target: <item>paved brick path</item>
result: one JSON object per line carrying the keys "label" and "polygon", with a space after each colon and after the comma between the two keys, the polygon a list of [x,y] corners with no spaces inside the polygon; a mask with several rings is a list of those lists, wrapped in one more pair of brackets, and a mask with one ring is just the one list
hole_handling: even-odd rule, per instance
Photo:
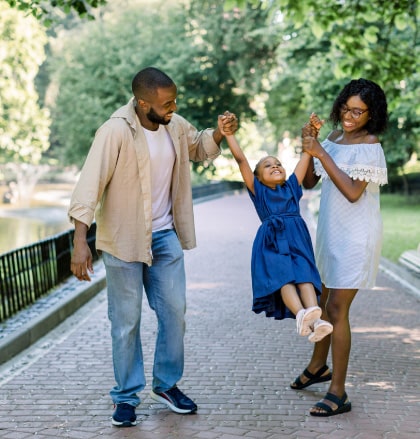
{"label": "paved brick path", "polygon": [[0,367],[0,438],[62,438],[223,439],[252,438],[256,439],[299,438],[411,439],[420,435],[420,359],[419,298],[383,272],[379,275],[377,287],[371,291],[360,291],[351,309],[353,344],[347,387],[354,408],[350,413],[324,419],[309,417],[308,410],[325,392],[327,384],[316,385],[301,391],[290,390],[289,383],[306,365],[312,346],[307,340],[296,335],[294,320],[276,321],[252,313],[249,266],[252,241],[259,222],[245,193],[206,202],[195,206],[198,248],[186,253],[188,284],[188,298],[185,375],[179,387],[197,402],[200,411],[194,415],[177,415],[149,398],[152,361],[156,329],[155,317],[145,304],[142,329],[148,386],[141,395],[142,403],[137,410],[139,426],[123,430],[111,426],[112,404],[107,393],[113,384],[109,329],[106,313],[106,291],[102,292],[61,325],[16,358]]}

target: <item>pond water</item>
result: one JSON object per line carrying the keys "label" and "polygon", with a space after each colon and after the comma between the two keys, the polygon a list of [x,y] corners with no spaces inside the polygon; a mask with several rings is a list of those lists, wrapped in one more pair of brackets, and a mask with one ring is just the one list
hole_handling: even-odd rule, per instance
{"label": "pond water", "polygon": [[70,190],[66,186],[65,190],[60,189],[39,191],[35,194],[34,199],[29,208],[22,208],[12,205],[0,204],[0,254],[40,241],[56,234],[64,232],[73,228],[67,217],[67,212],[70,196]]}
{"label": "pond water", "polygon": [[68,230],[72,228],[72,224],[68,221],[66,208],[62,207],[45,207],[41,208],[35,208],[0,211],[0,254],[40,241],[51,236]]}

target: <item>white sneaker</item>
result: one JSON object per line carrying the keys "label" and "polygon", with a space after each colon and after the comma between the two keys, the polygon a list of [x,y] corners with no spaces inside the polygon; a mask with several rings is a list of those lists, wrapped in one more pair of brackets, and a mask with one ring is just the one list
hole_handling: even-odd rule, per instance
{"label": "white sneaker", "polygon": [[321,340],[325,337],[333,332],[333,325],[330,323],[326,321],[319,319],[315,321],[314,326],[314,331],[309,335],[308,340],[315,343]]}
{"label": "white sneaker", "polygon": [[319,320],[321,316],[322,312],[320,307],[316,306],[314,307],[308,307],[310,308],[300,310],[297,314],[296,317],[297,333],[302,336],[308,336],[312,332],[315,321]]}

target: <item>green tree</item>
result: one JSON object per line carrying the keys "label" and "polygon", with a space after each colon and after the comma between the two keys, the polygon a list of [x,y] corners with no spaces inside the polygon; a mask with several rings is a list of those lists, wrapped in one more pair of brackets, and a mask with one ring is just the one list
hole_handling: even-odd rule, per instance
{"label": "green tree", "polygon": [[162,38],[163,35],[182,35],[183,29],[178,26],[176,7],[170,1],[158,8],[159,2],[155,1],[153,7],[146,0],[134,2],[128,8],[118,8],[120,1],[108,6],[95,21],[81,23],[73,29],[59,33],[56,39],[51,41],[52,53],[49,63],[51,86],[48,94],[53,97],[50,101],[53,122],[51,139],[53,152],[63,164],[73,164],[80,167],[83,163],[97,129],[117,108],[127,102],[132,94],[130,88],[133,75],[141,68],[148,65],[163,66],[162,57],[166,44],[171,44],[171,38]]}
{"label": "green tree", "polygon": [[[311,111],[316,111],[324,117],[328,117],[332,101],[341,87],[352,78],[365,77],[376,81],[385,89],[389,103],[390,115],[390,129],[382,138],[390,172],[395,174],[415,150],[419,153],[418,66],[419,53],[418,46],[418,9],[416,0],[406,0],[398,2],[391,0],[373,0],[367,3],[356,0],[326,0],[321,3],[315,0],[279,0],[265,1],[253,0],[254,4],[273,4],[277,5],[278,30],[284,40],[278,47],[277,68],[273,73],[267,108],[268,117],[279,134],[288,129],[295,135],[300,135],[300,128]],[[227,0],[226,7],[241,5],[243,7],[250,2]]]}
{"label": "green tree", "polygon": [[[273,26],[271,10],[260,5],[249,5],[243,9],[224,10],[224,1],[196,1],[191,2],[183,15],[184,27],[186,31],[184,45],[178,44],[167,55],[167,61],[180,85],[179,113],[186,115],[197,127],[214,126],[216,115],[227,109],[234,112],[244,119],[253,120],[258,123],[258,114],[255,109],[256,98],[264,89],[263,84],[275,63],[275,51],[278,44],[278,37]],[[213,175],[216,170],[212,162],[193,164],[193,170],[199,174]]]}
{"label": "green tree", "polygon": [[12,7],[30,14],[46,25],[50,25],[61,18],[63,14],[75,13],[81,17],[86,17],[90,19],[94,19],[93,9],[97,8],[102,5],[105,5],[107,0],[53,0],[49,1],[43,0],[4,0]]}
{"label": "green tree", "polygon": [[141,68],[150,65],[162,68],[175,80],[179,88],[178,111],[198,127],[215,126],[218,114],[228,108],[239,114],[251,115],[250,102],[259,91],[262,72],[269,70],[275,47],[266,31],[267,11],[260,8],[251,8],[249,14],[238,11],[227,13],[223,11],[223,1],[213,2],[194,1],[184,6],[177,1],[167,2],[138,0],[126,8],[119,7],[119,2],[111,3],[94,22],[82,23],[63,37],[59,36],[52,45],[54,56],[50,61],[50,71],[55,83],[51,90],[58,90],[52,107],[53,123],[52,143],[55,153],[61,157],[61,163],[82,165],[96,130],[116,108],[128,100],[131,95],[130,86],[133,74]]}
{"label": "green tree", "polygon": [[39,169],[32,168],[40,163],[42,154],[49,146],[49,127],[50,121],[48,111],[39,107],[38,98],[34,85],[34,79],[44,58],[44,45],[46,41],[45,31],[33,17],[28,17],[23,13],[9,7],[6,2],[0,0],[0,64],[1,68],[0,81],[0,164],[7,165],[15,172],[21,197],[26,193],[34,176],[38,175]]}

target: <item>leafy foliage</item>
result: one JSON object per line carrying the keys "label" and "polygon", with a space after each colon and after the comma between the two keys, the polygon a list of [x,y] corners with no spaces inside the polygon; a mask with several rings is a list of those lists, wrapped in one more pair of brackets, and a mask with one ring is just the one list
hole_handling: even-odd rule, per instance
{"label": "leafy foliage", "polygon": [[[152,65],[160,68],[169,74],[178,85],[178,112],[200,128],[216,126],[217,115],[228,109],[252,117],[250,102],[261,89],[261,78],[272,67],[275,43],[271,41],[266,26],[268,11],[258,7],[243,11],[236,10],[229,12],[223,11],[223,1],[194,1],[184,6],[175,1],[157,2],[150,8],[150,1],[140,0],[128,8],[117,10],[117,4],[110,5],[95,22],[86,23],[58,38],[53,57],[50,62],[50,72],[56,83],[57,95],[52,109],[54,150],[61,155],[62,163],[82,164],[97,128],[120,106],[131,97],[131,79],[137,71],[146,66]],[[212,172],[212,165],[206,164],[198,172]]]}
{"label": "leafy foliage", "polygon": [[86,17],[90,19],[94,18],[92,9],[106,4],[107,0],[52,0],[48,1],[44,0],[5,0],[10,6],[19,10],[24,11],[34,16],[37,20],[41,21],[48,26],[58,19],[60,11],[66,15],[74,12],[81,17]]}
{"label": "leafy foliage", "polygon": [[35,19],[26,17],[23,13],[10,8],[3,0],[0,4],[0,63],[2,71],[0,77],[0,163],[30,163],[35,164],[40,163],[42,152],[49,148],[49,116],[47,111],[38,106],[38,96],[34,87],[34,79],[44,58],[44,45],[46,41],[46,36],[44,31]]}
{"label": "leafy foliage", "polygon": [[[284,39],[277,52],[278,67],[275,73],[267,106],[268,117],[275,127],[279,136],[286,129],[299,136],[301,127],[311,111],[315,111],[324,118],[328,117],[333,100],[340,88],[352,78],[366,77],[380,84],[385,90],[389,104],[390,116],[390,128],[382,139],[390,171],[394,174],[409,158],[411,153],[419,150],[419,128],[418,89],[419,84],[418,67],[418,13],[416,0],[405,0],[398,2],[391,0],[373,0],[367,3],[356,0],[325,0],[321,3],[315,0],[277,0],[261,2],[254,0],[253,4],[276,4],[279,10],[279,31]],[[249,2],[228,0],[227,7],[243,6]]]}
{"label": "leafy foliage", "polygon": [[[0,90],[3,126],[5,118],[25,108],[25,114],[36,107],[42,118],[30,120],[15,132],[23,136],[28,129],[39,131],[49,126],[47,114],[39,108],[39,102],[45,101],[51,109],[53,122],[50,153],[60,158],[60,163],[81,165],[97,128],[117,108],[129,99],[131,78],[141,68],[151,65],[162,68],[176,81],[179,90],[178,111],[199,127],[214,126],[218,114],[228,109],[241,116],[242,120],[253,121],[261,127],[264,135],[272,136],[266,120],[270,122],[278,139],[288,130],[292,137],[300,136],[300,128],[312,110],[327,119],[334,96],[349,79],[363,76],[378,82],[386,90],[390,112],[390,128],[382,140],[391,172],[397,172],[415,150],[419,153],[418,62],[418,13],[416,0],[373,0],[367,3],[356,0],[324,0],[322,4],[314,0],[165,0],[116,0],[107,3],[103,0],[1,0],[3,5],[9,4],[38,18],[43,24],[61,18],[60,26],[55,21],[50,33],[51,57],[38,80],[46,92],[38,102],[35,90],[26,85],[26,99],[10,101],[10,90],[26,81],[32,82],[39,66],[27,67],[27,63],[44,60],[43,52],[37,52],[45,41],[45,34],[30,40],[36,50],[24,48],[25,54],[15,60],[10,57],[0,62],[5,72]],[[18,146],[17,135],[9,136],[8,148],[4,140],[0,148],[9,151],[25,151]],[[17,35],[12,38],[5,36],[0,44],[8,45],[3,53],[16,53],[12,41],[19,41]],[[12,88],[9,84],[8,67],[19,79]],[[94,21],[74,20],[75,15],[97,17]],[[213,170],[209,163],[197,171],[204,173]],[[43,146],[40,150],[45,150],[47,131],[42,132]],[[258,145],[259,140],[245,139],[244,143]],[[40,144],[34,134],[32,144]],[[32,155],[37,161],[40,153]]]}
{"label": "leafy foliage", "polygon": [[[184,46],[177,45],[177,53],[175,57],[170,53],[166,63],[171,66],[172,73],[179,83],[180,95],[178,110],[198,127],[214,126],[217,115],[228,109],[249,120],[257,117],[253,105],[256,96],[264,89],[263,82],[275,63],[275,49],[278,45],[274,27],[270,26],[270,11],[258,5],[254,7],[249,6],[242,10],[236,9],[224,11],[224,1],[218,1],[193,1],[184,13],[186,34]],[[201,164],[193,164],[195,172],[212,174],[215,170],[212,162]]]}

